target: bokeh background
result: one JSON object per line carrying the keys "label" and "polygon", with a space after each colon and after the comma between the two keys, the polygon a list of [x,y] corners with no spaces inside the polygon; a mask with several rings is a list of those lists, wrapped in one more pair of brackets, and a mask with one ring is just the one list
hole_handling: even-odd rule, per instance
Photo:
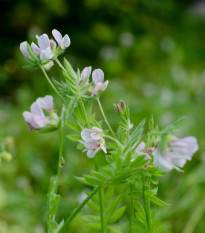
{"label": "bokeh background", "polygon": [[[117,103],[120,99],[124,99],[130,106],[132,123],[136,124],[145,117],[149,117],[152,112],[161,129],[168,123],[183,115],[187,120],[179,132],[180,136],[192,135],[197,137],[200,148],[191,161],[185,166],[183,174],[172,171],[160,180],[159,191],[159,197],[171,204],[167,207],[156,208],[166,233],[205,233],[205,227],[205,133],[205,125],[204,121],[205,109],[205,2],[190,0],[112,0],[35,0],[23,0],[13,1],[1,0],[0,74],[0,137],[14,136],[16,148],[11,163],[0,163],[0,233],[45,233],[46,211],[46,195],[49,183],[49,177],[55,174],[58,151],[58,133],[42,134],[35,132],[29,132],[27,125],[23,122],[22,112],[29,109],[30,105],[37,97],[52,93],[55,97],[55,104],[57,111],[61,101],[55,95],[39,70],[29,71],[22,68],[25,62],[19,50],[19,43],[26,40],[30,42],[34,40],[36,34],[48,33],[51,37],[51,30],[55,28],[64,34],[68,33],[71,39],[71,45],[60,59],[64,56],[73,64],[74,68],[78,67],[82,70],[86,66],[90,65],[94,68],[101,68],[105,72],[105,76],[110,82],[109,87],[102,97],[102,102],[112,126],[116,129],[118,117],[113,107],[113,103]],[[75,180],[74,176],[79,176],[87,172],[93,166],[92,161],[87,159],[86,155],[77,151],[74,144],[65,139],[65,148],[64,152],[66,163],[63,169],[60,191],[62,197],[59,210],[58,219],[66,217],[83,198],[86,187]],[[73,221],[71,228],[66,232],[73,233],[87,233],[91,231],[85,227],[81,215]],[[49,71],[49,75],[57,80],[62,78],[59,68],[55,66]],[[126,233],[127,212],[119,224],[119,228],[122,232]],[[100,116],[96,107],[97,116]]]}

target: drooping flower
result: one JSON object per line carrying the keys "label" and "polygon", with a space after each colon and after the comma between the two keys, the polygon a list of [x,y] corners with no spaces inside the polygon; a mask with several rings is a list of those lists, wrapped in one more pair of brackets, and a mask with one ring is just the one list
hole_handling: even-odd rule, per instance
{"label": "drooping flower", "polygon": [[[52,126],[56,126],[58,119],[57,115],[53,112],[53,97],[48,95],[42,98],[39,98],[31,105],[30,112],[27,111],[23,112],[23,116],[25,121],[29,126],[30,131],[38,129],[41,129],[47,126],[48,125]],[[46,117],[43,111],[43,110],[47,110],[46,111],[49,115],[47,116]]]}
{"label": "drooping flower", "polygon": [[159,148],[153,152],[154,159],[154,163],[157,165],[160,170],[164,171],[168,171],[174,168],[178,170],[178,167],[182,168],[185,164],[187,160],[191,160],[194,153],[198,150],[198,146],[196,138],[192,136],[191,136],[179,139],[172,139],[168,148],[166,148],[166,150],[159,151],[161,150]]}
{"label": "drooping flower", "polygon": [[98,92],[103,91],[106,89],[109,82],[108,80],[104,82],[104,74],[102,70],[100,69],[95,69],[92,74],[92,78],[94,83],[95,83],[95,87],[92,93],[92,96],[96,96]]}
{"label": "drooping flower", "polygon": [[105,152],[103,153],[107,153],[105,146],[105,142],[102,136],[102,130],[96,127],[92,127],[92,129],[83,129],[81,133],[81,138],[82,136],[83,141],[79,141],[85,146],[85,150],[84,148],[83,152],[87,152],[87,156],[90,158],[93,158],[97,152],[101,149]]}
{"label": "drooping flower", "polygon": [[81,74],[80,78],[79,83],[82,83],[84,79],[86,79],[88,77],[86,84],[90,83],[89,82],[89,78],[91,73],[92,68],[90,65],[89,67],[85,67],[81,73]]}
{"label": "drooping flower", "polygon": [[52,33],[55,39],[61,48],[62,49],[64,49],[70,46],[71,42],[69,36],[66,34],[63,38],[62,35],[58,30],[54,29],[53,28]]}

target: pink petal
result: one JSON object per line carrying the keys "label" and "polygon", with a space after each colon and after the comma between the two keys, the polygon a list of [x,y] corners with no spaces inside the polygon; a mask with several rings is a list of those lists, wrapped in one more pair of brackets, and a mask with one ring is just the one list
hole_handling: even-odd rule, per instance
{"label": "pink petal", "polygon": [[34,115],[44,116],[43,112],[41,108],[37,103],[38,102],[34,102],[31,106],[31,113]]}
{"label": "pink petal", "polygon": [[42,98],[38,98],[36,101],[39,106],[43,109],[48,110],[52,110],[53,106],[53,97],[50,95],[48,95]]}

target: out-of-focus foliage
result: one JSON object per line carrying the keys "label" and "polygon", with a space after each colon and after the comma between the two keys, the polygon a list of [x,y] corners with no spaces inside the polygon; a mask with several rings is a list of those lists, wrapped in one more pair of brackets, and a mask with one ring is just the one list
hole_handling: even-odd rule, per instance
{"label": "out-of-focus foliage", "polygon": [[[23,122],[22,112],[29,109],[30,104],[39,96],[52,93],[55,97],[55,106],[61,103],[57,96],[53,93],[39,70],[29,71],[21,69],[25,62],[19,50],[19,43],[25,40],[32,41],[35,35],[45,32],[51,35],[51,29],[56,28],[64,34],[68,33],[71,39],[71,45],[64,54],[73,65],[80,68],[90,65],[94,68],[101,68],[105,73],[106,79],[110,80],[110,85],[102,97],[102,102],[106,109],[111,124],[116,128],[116,121],[117,115],[111,103],[118,103],[122,98],[129,104],[133,123],[137,123],[145,117],[149,117],[152,112],[161,127],[183,115],[188,116],[183,129],[179,132],[181,136],[190,135],[196,136],[199,141],[200,150],[191,162],[186,165],[184,174],[172,172],[162,179],[159,191],[162,199],[171,204],[169,207],[157,208],[157,212],[164,223],[166,232],[203,233],[205,229],[204,217],[205,213],[204,195],[205,189],[204,177],[205,163],[204,159],[205,143],[205,126],[204,122],[205,110],[205,62],[205,5],[203,1],[150,0],[146,1],[136,0],[125,1],[121,0],[85,0],[77,1],[55,0],[41,0],[33,1],[29,0],[11,1],[3,0],[1,4],[1,27],[2,35],[0,39],[1,62],[0,69],[0,123],[1,137],[14,136],[16,144],[16,154],[10,163],[0,163],[0,233],[44,232],[46,219],[46,195],[49,184],[49,177],[55,173],[58,153],[58,134],[54,132],[49,134],[39,134],[35,132],[29,132],[27,125]],[[74,176],[81,176],[92,168],[93,163],[85,154],[75,153],[74,145],[65,139],[65,148],[64,152],[66,162],[63,170],[60,189],[62,196],[59,208],[59,219],[68,215],[84,197],[85,186],[75,180]],[[79,215],[73,222],[68,232],[77,233],[86,233],[85,222]],[[127,220],[125,216],[118,227],[124,233]],[[51,69],[49,75],[60,81],[60,72],[55,72]]]}

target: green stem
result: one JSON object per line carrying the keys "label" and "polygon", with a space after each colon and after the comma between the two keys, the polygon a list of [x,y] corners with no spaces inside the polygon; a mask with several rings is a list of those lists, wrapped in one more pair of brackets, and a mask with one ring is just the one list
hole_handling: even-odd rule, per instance
{"label": "green stem", "polygon": [[115,138],[117,138],[110,125],[106,117],[104,112],[100,101],[98,97],[97,96],[97,101],[101,112],[105,122],[107,125],[110,131],[114,137]]}
{"label": "green stem", "polygon": [[56,56],[54,59],[59,66],[61,67],[64,72],[66,72],[66,70],[59,60],[58,59]]}
{"label": "green stem", "polygon": [[63,131],[62,127],[60,127],[59,132],[60,141],[59,150],[59,157],[58,164],[57,179],[56,192],[57,194],[57,191],[59,184],[61,171],[62,163],[63,147]]}
{"label": "green stem", "polygon": [[56,92],[63,102],[64,102],[64,100],[60,93],[58,91],[53,84],[49,78],[45,70],[41,65],[40,67],[47,80],[55,92]]}
{"label": "green stem", "polygon": [[81,108],[83,112],[86,123],[86,127],[90,128],[89,127],[89,124],[86,111],[85,106],[80,95],[79,96],[79,100],[81,107]]}
{"label": "green stem", "polygon": [[73,212],[67,219],[64,224],[58,232],[59,233],[65,232],[63,231],[68,227],[71,222],[79,212],[86,204],[100,189],[100,187],[96,187],[87,197]]}
{"label": "green stem", "polygon": [[[148,233],[152,233],[152,227],[151,214],[150,205],[150,201],[148,197],[147,198],[145,193],[146,191],[145,184],[146,186],[145,179],[145,178],[143,174],[142,173],[143,187],[143,196],[144,206],[146,217],[148,232]],[[147,179],[148,177],[147,184],[148,189],[149,189],[150,183],[150,179],[148,176]]]}
{"label": "green stem", "polygon": [[130,184],[130,193],[131,191],[130,199],[131,203],[130,212],[130,216],[129,229],[129,233],[132,233],[133,217],[134,209],[132,193],[132,184]]}
{"label": "green stem", "polygon": [[113,141],[122,148],[123,148],[123,146],[117,139],[112,137],[108,135],[103,135],[104,137],[109,139]]}

